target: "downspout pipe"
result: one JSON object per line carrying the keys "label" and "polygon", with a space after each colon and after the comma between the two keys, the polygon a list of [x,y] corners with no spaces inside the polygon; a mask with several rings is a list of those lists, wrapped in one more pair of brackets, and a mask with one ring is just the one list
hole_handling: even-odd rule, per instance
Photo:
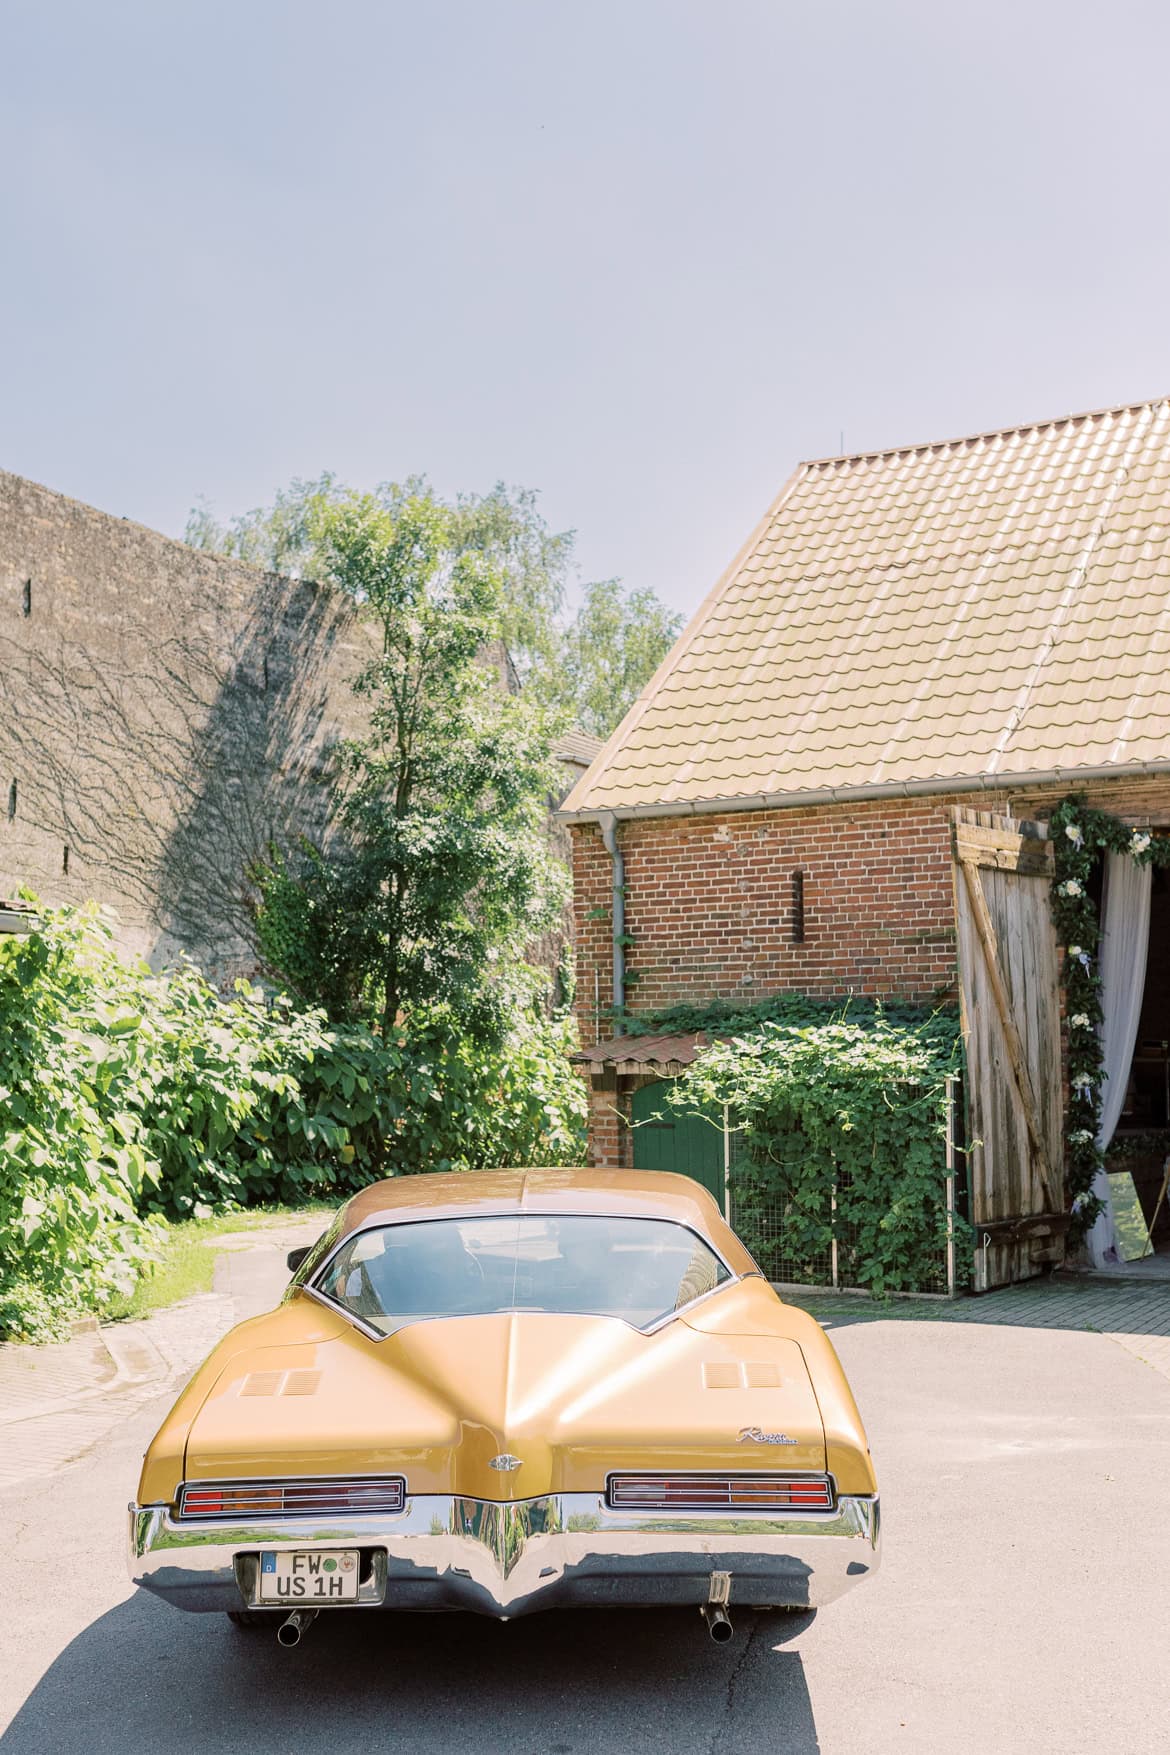
{"label": "downspout pipe", "polygon": [[612,938],[613,1006],[615,1012],[623,1012],[625,1005],[625,883],[624,858],[617,841],[616,828],[617,820],[612,810],[599,813],[598,820],[604,845],[612,860]]}

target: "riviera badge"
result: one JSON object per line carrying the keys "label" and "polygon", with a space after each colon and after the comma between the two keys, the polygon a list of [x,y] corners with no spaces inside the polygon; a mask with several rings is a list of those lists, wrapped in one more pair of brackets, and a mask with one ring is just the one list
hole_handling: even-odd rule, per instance
{"label": "riviera badge", "polygon": [[488,1465],[492,1470],[499,1472],[513,1472],[522,1466],[521,1459],[513,1455],[505,1453],[492,1458]]}
{"label": "riviera badge", "polygon": [[797,1445],[797,1440],[783,1433],[766,1432],[757,1427],[749,1427],[740,1430],[737,1442],[752,1442],[770,1445],[793,1446]]}

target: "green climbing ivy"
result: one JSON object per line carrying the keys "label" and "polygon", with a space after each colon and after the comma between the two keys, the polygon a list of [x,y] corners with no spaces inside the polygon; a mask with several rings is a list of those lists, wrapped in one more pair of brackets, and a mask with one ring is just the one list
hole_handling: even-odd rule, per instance
{"label": "green climbing ivy", "polygon": [[[806,1264],[809,1278],[837,1240],[842,1282],[879,1293],[935,1286],[947,1240],[945,1177],[946,1079],[960,1070],[962,1052],[958,1018],[953,1010],[896,1021],[875,1004],[859,1017],[838,1005],[835,1016],[807,1023],[764,1021],[755,1030],[717,1042],[703,1052],[674,1086],[667,1101],[685,1112],[711,1113],[727,1104],[738,1132],[737,1223],[767,1273],[773,1270],[769,1252]],[[970,1260],[970,1228],[958,1217],[953,1222],[958,1260]],[[779,1231],[753,1221],[756,1211],[783,1214]],[[792,1000],[793,1011],[816,1002]]]}

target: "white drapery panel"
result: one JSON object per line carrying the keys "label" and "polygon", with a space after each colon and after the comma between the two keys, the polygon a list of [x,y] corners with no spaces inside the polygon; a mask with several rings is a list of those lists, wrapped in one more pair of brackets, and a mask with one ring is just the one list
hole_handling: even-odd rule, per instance
{"label": "white drapery panel", "polygon": [[[1143,1000],[1147,961],[1152,879],[1152,866],[1138,864],[1129,854],[1106,854],[1099,967],[1103,1020],[1100,1033],[1104,1076],[1101,1119],[1096,1142],[1103,1152],[1112,1140],[1123,1107]],[[1092,1190],[1105,1206],[1086,1237],[1086,1245],[1094,1268],[1121,1263],[1107,1176],[1099,1169]]]}

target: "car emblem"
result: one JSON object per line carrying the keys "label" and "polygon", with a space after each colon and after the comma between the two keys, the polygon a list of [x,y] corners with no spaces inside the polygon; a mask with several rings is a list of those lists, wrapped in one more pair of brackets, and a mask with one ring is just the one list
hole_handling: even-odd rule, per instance
{"label": "car emblem", "polygon": [[499,1472],[513,1472],[522,1466],[521,1459],[513,1455],[505,1453],[491,1459],[488,1465],[492,1470]]}
{"label": "car emblem", "polygon": [[757,1427],[749,1427],[740,1430],[737,1443],[750,1442],[770,1445],[793,1446],[797,1445],[797,1440],[783,1433],[766,1432]]}

